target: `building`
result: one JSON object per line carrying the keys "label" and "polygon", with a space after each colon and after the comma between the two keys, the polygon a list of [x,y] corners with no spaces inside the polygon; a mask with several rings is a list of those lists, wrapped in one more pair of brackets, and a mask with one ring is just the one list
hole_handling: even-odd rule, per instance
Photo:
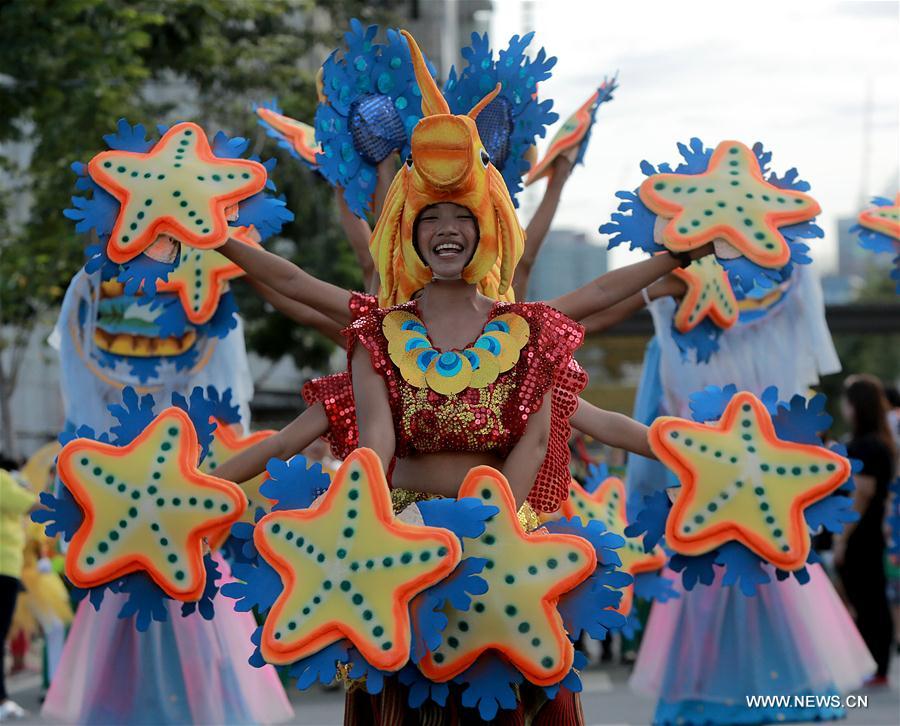
{"label": "building", "polygon": [[529,283],[528,296],[529,300],[547,300],[560,296],[581,286],[607,271],[607,249],[588,240],[586,233],[568,229],[552,229],[547,235],[536,260]]}

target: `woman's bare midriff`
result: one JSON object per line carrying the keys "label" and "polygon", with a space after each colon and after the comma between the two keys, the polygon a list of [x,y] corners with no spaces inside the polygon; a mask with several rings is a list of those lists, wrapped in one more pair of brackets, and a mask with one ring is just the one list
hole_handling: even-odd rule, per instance
{"label": "woman's bare midriff", "polygon": [[502,471],[504,460],[496,456],[482,452],[443,452],[430,454],[417,454],[397,460],[392,476],[392,484],[394,488],[426,492],[454,498],[464,478],[471,468],[481,465],[487,465]]}

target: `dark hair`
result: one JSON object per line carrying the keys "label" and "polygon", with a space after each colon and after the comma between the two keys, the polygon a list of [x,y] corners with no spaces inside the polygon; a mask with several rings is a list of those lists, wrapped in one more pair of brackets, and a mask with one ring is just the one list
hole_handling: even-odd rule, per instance
{"label": "dark hair", "polygon": [[869,435],[873,435],[882,440],[888,447],[891,453],[895,454],[893,438],[890,431],[887,415],[888,409],[888,402],[881,381],[876,377],[866,374],[857,374],[847,378],[844,383],[844,396],[854,413],[852,425],[852,434],[854,439]]}
{"label": "dark hair", "polygon": [[900,391],[898,391],[897,387],[892,385],[885,385],[884,388],[887,400],[891,408],[900,408]]}

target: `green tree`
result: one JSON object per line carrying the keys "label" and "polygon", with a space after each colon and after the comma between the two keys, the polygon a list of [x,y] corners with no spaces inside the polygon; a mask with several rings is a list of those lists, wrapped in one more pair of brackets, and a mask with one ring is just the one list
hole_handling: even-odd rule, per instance
{"label": "green tree", "polygon": [[[878,334],[861,332],[835,334],[833,338],[842,368],[840,373],[824,377],[820,386],[828,398],[828,409],[834,420],[832,431],[837,437],[846,433],[846,423],[842,418],[839,404],[844,379],[851,374],[865,373],[876,376],[888,384],[896,384],[900,378],[900,333]],[[898,302],[894,281],[889,278],[889,265],[872,262],[867,270],[863,285],[856,300],[861,303],[880,303],[897,307]],[[887,260],[887,256],[882,255],[879,262]]]}
{"label": "green tree", "polygon": [[[251,103],[277,97],[286,110],[298,118],[312,120],[316,103],[314,73],[328,51],[338,45],[351,17],[382,24],[395,21],[390,12],[402,2],[351,0],[331,0],[326,4],[300,0],[7,0],[0,7],[0,373],[0,420],[4,433],[3,450],[15,453],[9,398],[15,388],[23,351],[37,322],[55,309],[67,284],[82,263],[82,244],[61,212],[69,203],[74,178],[68,166],[75,160],[86,160],[103,148],[102,139],[122,116],[148,127],[189,117],[207,128],[254,137],[258,151],[264,142],[250,110]],[[329,189],[284,153],[274,176],[297,220],[285,228],[278,250],[320,276],[344,285],[360,284],[350,251],[337,226]],[[259,303],[243,300],[252,323],[248,329],[249,346],[276,359],[286,352],[308,365],[320,364],[330,347],[314,334],[296,329],[278,316],[259,317]],[[265,153],[274,152],[274,144],[266,144]]]}

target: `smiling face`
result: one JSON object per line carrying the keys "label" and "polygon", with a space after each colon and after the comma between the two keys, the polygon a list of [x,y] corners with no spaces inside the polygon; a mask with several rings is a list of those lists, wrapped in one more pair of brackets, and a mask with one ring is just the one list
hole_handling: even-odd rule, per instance
{"label": "smiling face", "polygon": [[418,217],[416,228],[416,248],[423,262],[430,268],[435,279],[459,279],[464,269],[473,256],[478,243],[478,227],[475,217],[466,207],[451,203],[440,203],[425,208]]}

